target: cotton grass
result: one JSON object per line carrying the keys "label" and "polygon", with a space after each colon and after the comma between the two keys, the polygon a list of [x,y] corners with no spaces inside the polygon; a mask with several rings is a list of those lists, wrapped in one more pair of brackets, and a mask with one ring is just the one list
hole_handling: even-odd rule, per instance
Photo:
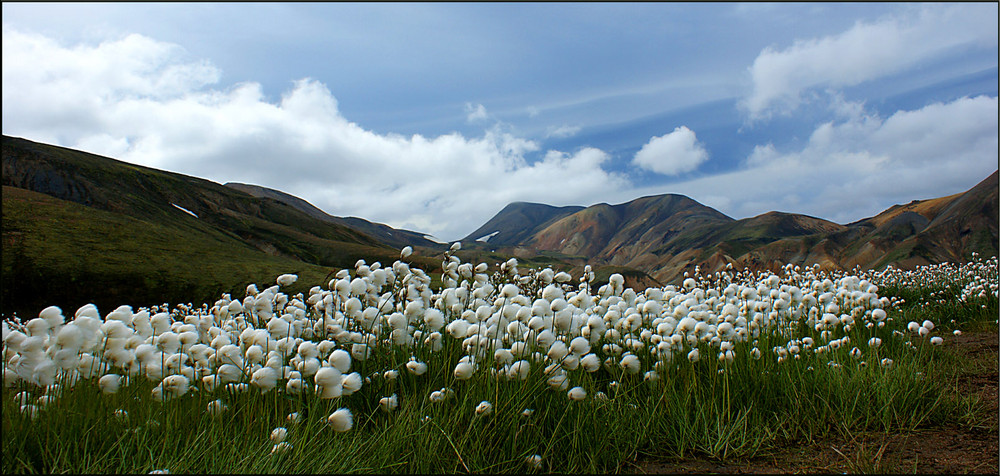
{"label": "cotton grass", "polygon": [[[730,396],[751,382],[771,382],[779,376],[799,391],[798,375],[837,380],[847,390],[862,379],[897,378],[945,342],[940,335],[952,330],[945,322],[894,311],[900,304],[877,293],[893,280],[914,279],[894,270],[857,274],[785,267],[779,273],[721,272],[711,276],[693,273],[682,284],[635,290],[627,287],[621,274],[612,274],[607,285],[595,286],[589,270],[577,282],[569,273],[527,269],[507,260],[490,276],[487,264],[462,263],[454,253],[450,249],[442,263],[441,288],[432,289],[430,276],[411,263],[357,263],[355,269],[340,270],[329,283],[292,296],[282,291],[298,279],[282,274],[271,287],[249,286],[243,300],[225,295],[213,305],[143,308],[120,307],[103,318],[95,306],[83,306],[68,320],[57,307],[46,308],[38,317],[4,330],[4,391],[17,418],[36,419],[64,405],[65,393],[82,383],[98,387],[107,405],[154,400],[153,410],[136,412],[141,403],[128,407],[134,415],[170,415],[182,406],[197,401],[197,413],[224,425],[250,414],[262,418],[281,417],[270,424],[272,453],[290,455],[289,435],[324,419],[334,435],[354,429],[391,428],[426,414],[428,424],[461,459],[470,439],[490,439],[488,434],[457,432],[450,421],[476,417],[478,431],[493,428],[529,435],[536,429],[507,426],[509,416],[524,425],[572,426],[572,417],[601,421],[602,412],[619,412],[613,419],[631,418],[636,407],[664,433],[685,416],[680,403],[700,392],[722,392],[721,401],[741,405]],[[988,282],[976,282],[965,299],[992,292]],[[300,424],[301,415],[317,415]],[[768,387],[769,395],[785,391]]]}

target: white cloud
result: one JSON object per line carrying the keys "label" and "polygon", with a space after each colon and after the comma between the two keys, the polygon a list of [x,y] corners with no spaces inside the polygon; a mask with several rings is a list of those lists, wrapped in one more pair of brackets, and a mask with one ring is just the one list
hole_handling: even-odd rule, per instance
{"label": "white cloud", "polygon": [[858,22],[850,29],[837,35],[798,41],[786,49],[765,48],[748,68],[752,83],[752,92],[740,104],[752,120],[766,118],[775,113],[788,113],[800,106],[803,91],[811,88],[849,86],[905,70],[923,61],[953,53],[956,49],[975,46],[997,46],[997,8],[944,5],[923,5],[916,9],[910,9],[901,14],[870,23]]}
{"label": "white cloud", "polygon": [[[539,149],[538,143],[504,132],[498,125],[473,138],[454,133],[433,137],[378,134],[349,121],[339,112],[337,100],[323,83],[308,78],[297,81],[275,102],[268,102],[259,83],[247,82],[224,88],[218,86],[220,72],[207,62],[187,60],[181,47],[136,35],[92,45],[64,46],[42,36],[3,29],[3,133],[84,150],[143,165],[223,182],[234,181],[263,185],[300,196],[333,215],[358,217],[455,240],[475,229],[511,201],[523,200],[565,205],[597,202],[629,186],[624,176],[603,170],[609,156],[601,150],[586,147],[571,154],[549,150],[541,160],[529,163],[524,156]],[[469,104],[470,119],[485,116],[485,106]]]}
{"label": "white cloud", "polygon": [[[917,110],[899,111],[884,119],[875,115],[860,113],[839,123],[829,122],[817,126],[804,146],[796,150],[780,151],[772,144],[760,145],[749,155],[742,169],[670,185],[670,192],[685,194],[736,218],[750,217],[773,210],[811,215],[844,224],[874,215],[895,204],[950,195],[969,189],[997,169],[998,153],[998,103],[996,97],[978,96],[945,103],[935,103]],[[651,189],[636,193],[662,193]]]}
{"label": "white cloud", "polygon": [[575,135],[581,130],[581,126],[576,126],[562,125],[564,126],[555,127],[553,126],[548,128],[546,135],[547,138],[564,138],[571,137]]}
{"label": "white cloud", "polygon": [[486,109],[482,104],[474,104],[466,102],[465,106],[465,110],[467,115],[467,121],[472,122],[483,121],[488,117]]}
{"label": "white cloud", "polygon": [[708,153],[697,140],[695,133],[685,126],[680,126],[670,133],[658,137],[654,137],[639,150],[634,157],[633,164],[644,169],[665,175],[676,175],[694,170],[702,163],[708,159]]}

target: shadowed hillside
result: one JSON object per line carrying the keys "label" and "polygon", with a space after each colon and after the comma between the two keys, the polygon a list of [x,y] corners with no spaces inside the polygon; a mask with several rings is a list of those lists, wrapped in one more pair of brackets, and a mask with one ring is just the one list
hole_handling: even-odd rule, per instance
{"label": "shadowed hillside", "polygon": [[353,217],[338,217],[330,215],[301,198],[279,191],[255,185],[229,182],[225,186],[241,191],[253,196],[271,198],[287,204],[312,217],[320,220],[341,225],[365,233],[383,243],[395,248],[401,248],[405,246],[422,247],[437,251],[444,251],[448,245],[427,239],[424,234],[406,230],[395,229],[383,224],[370,222],[361,218]]}

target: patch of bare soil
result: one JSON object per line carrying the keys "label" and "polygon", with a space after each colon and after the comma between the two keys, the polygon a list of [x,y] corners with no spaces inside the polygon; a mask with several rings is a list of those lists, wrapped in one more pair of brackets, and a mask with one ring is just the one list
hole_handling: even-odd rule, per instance
{"label": "patch of bare soil", "polygon": [[958,423],[898,434],[868,433],[857,435],[852,439],[834,438],[808,445],[780,448],[771,455],[740,462],[722,462],[705,459],[663,460],[642,460],[632,470],[644,474],[697,474],[720,473],[732,474],[847,473],[995,474],[1000,470],[1000,434],[998,430],[998,379],[1000,375],[1000,359],[997,354],[1000,337],[996,331],[982,331],[947,337],[945,350],[973,360],[979,364],[960,370],[956,389],[962,396],[978,396],[985,411],[983,420],[970,425]]}

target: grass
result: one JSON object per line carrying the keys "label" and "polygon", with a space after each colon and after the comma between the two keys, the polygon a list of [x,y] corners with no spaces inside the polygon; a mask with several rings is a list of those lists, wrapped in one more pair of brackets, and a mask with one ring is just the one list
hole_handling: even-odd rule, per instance
{"label": "grass", "polygon": [[[104,395],[88,380],[73,386],[63,381],[63,395],[30,420],[13,397],[24,390],[36,397],[47,391],[22,380],[2,392],[3,451],[1,467],[4,473],[92,472],[139,473],[168,468],[170,472],[249,473],[388,473],[524,472],[593,473],[628,472],[639,458],[705,458],[733,462],[766,455],[781,447],[818,441],[834,435],[849,439],[861,433],[894,434],[940,425],[955,418],[974,419],[984,410],[976,402],[952,394],[952,383],[967,361],[920,340],[894,337],[891,331],[924,317],[959,328],[977,326],[996,332],[997,299],[994,295],[956,308],[943,301],[940,309],[919,304],[938,298],[949,285],[911,290],[893,289],[906,303],[891,309],[886,329],[853,328],[847,333],[852,343],[825,354],[804,353],[779,364],[770,349],[788,344],[788,336],[764,333],[755,340],[765,356],[756,361],[748,350],[752,342],[738,344],[735,361],[727,365],[714,357],[717,350],[701,343],[701,360],[692,363],[680,355],[663,368],[657,380],[648,380],[614,365],[589,374],[581,368],[566,370],[572,386],[582,386],[589,396],[581,401],[568,400],[565,389],[550,389],[543,364],[534,364],[526,381],[497,378],[489,370],[495,358],[487,352],[470,380],[457,380],[451,370],[465,353],[461,340],[446,338],[437,353],[422,343],[411,348],[391,347],[351,366],[367,381],[357,393],[331,400],[273,390],[262,394],[252,385],[245,394],[223,389],[194,391],[162,403],[149,401],[154,382],[139,374],[116,394]],[[869,472],[897,468],[882,447],[865,447],[845,459],[852,471]],[[355,428],[342,434],[332,431],[325,419],[338,407],[352,410]],[[269,434],[278,426],[289,428],[290,451],[272,455]],[[874,332],[884,343],[858,360],[849,355],[850,346],[862,346]],[[412,355],[430,365],[426,375],[411,375],[403,367]],[[220,398],[230,407],[221,418],[206,416],[207,403]],[[378,407],[380,397],[398,394],[400,409],[388,414]],[[455,393],[440,403],[428,400],[429,392],[447,387]],[[476,415],[475,408],[484,399],[494,405],[491,415]],[[540,454],[542,467],[535,469],[525,458]],[[602,350],[600,343],[593,347],[602,360],[616,354]],[[652,368],[652,356],[639,352],[644,368]],[[386,380],[384,370],[399,370],[399,378]],[[287,422],[292,411],[302,416],[298,425]],[[127,411],[127,422],[115,418],[115,410]],[[881,358],[892,358],[892,366],[879,365]],[[818,334],[802,328],[800,336]]]}

